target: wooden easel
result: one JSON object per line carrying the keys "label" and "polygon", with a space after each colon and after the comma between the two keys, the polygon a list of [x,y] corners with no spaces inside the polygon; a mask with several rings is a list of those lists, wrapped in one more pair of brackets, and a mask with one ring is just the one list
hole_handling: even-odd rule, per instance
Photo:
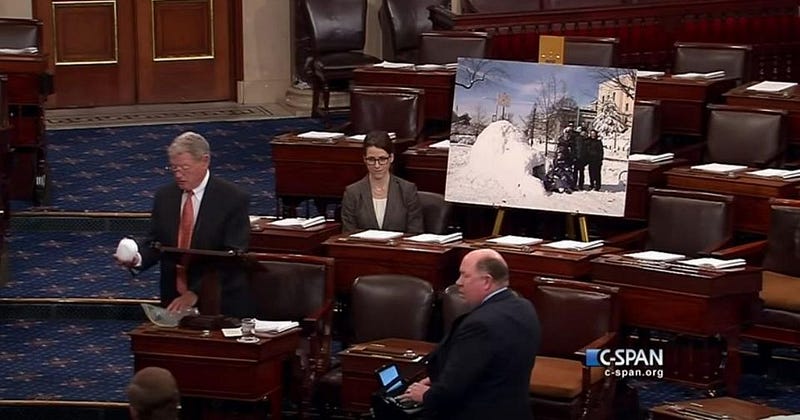
{"label": "wooden easel", "polygon": [[[571,239],[576,240],[580,240],[584,242],[589,242],[588,227],[587,220],[585,215],[573,214],[566,215],[566,228],[567,236]],[[576,222],[578,227],[577,232],[575,228]]]}
{"label": "wooden easel", "polygon": [[501,208],[498,208],[492,232],[492,236],[498,236],[500,233],[505,213],[505,209]]}

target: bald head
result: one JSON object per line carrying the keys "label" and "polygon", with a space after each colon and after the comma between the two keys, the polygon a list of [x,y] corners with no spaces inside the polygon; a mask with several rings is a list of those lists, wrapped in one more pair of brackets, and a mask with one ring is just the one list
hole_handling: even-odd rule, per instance
{"label": "bald head", "polygon": [[168,370],[157,367],[147,367],[136,373],[127,389],[127,393],[130,405],[131,414],[134,419],[145,420],[154,420],[177,419],[177,413],[179,401],[179,394],[177,384],[174,377]]}
{"label": "bald head", "polygon": [[488,295],[497,290],[508,285],[509,278],[508,267],[504,259],[497,251],[490,249],[481,249],[472,251],[465,256],[461,262],[459,279],[456,283],[465,299],[472,304],[480,304]]}

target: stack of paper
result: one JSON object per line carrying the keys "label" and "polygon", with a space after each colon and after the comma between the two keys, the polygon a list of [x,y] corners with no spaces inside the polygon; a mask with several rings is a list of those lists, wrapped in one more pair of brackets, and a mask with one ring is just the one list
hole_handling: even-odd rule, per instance
{"label": "stack of paper", "polygon": [[625,256],[639,260],[654,261],[669,262],[681,260],[686,258],[685,255],[656,251],[645,251],[637,253],[627,254]]}
{"label": "stack of paper", "polygon": [[604,243],[603,240],[598,240],[586,242],[577,241],[569,240],[563,240],[544,244],[541,246],[552,248],[564,250],[583,251],[592,249],[602,247]]}
{"label": "stack of paper", "polygon": [[303,218],[289,218],[276,220],[268,224],[275,226],[288,227],[294,227],[307,228],[325,223],[325,216],[317,216],[309,219]]}
{"label": "stack of paper", "polygon": [[772,169],[764,169],[756,171],[748,172],[748,174],[757,176],[768,177],[779,177],[785,179],[792,179],[800,176],[800,170],[794,170]]}
{"label": "stack of paper", "polygon": [[489,239],[485,242],[502,245],[519,246],[527,246],[537,244],[542,242],[543,240],[539,238],[528,237],[511,235],[505,235],[497,238]]}
{"label": "stack of paper", "polygon": [[692,72],[677,74],[672,75],[673,78],[694,79],[710,79],[724,77],[726,73],[722,70],[718,70],[720,71],[715,71],[706,73],[702,73]]}
{"label": "stack of paper", "polygon": [[664,153],[659,155],[643,154],[633,154],[629,155],[629,161],[635,161],[655,163],[670,160],[674,158],[674,153]]}
{"label": "stack of paper", "polygon": [[299,326],[299,323],[295,321],[267,321],[255,320],[255,332],[260,333],[277,334]]}
{"label": "stack of paper", "polygon": [[747,166],[740,165],[736,165],[713,163],[691,166],[691,169],[699,170],[716,173],[728,173],[745,170],[747,169]]}
{"label": "stack of paper", "polygon": [[[365,140],[366,134],[359,134],[355,135],[347,136],[348,140],[363,142]],[[387,133],[390,139],[395,139],[397,134],[393,132],[389,132]]]}
{"label": "stack of paper", "polygon": [[784,82],[764,81],[748,87],[747,86],[746,90],[754,91],[758,92],[775,93],[791,88],[798,84],[795,82]]}
{"label": "stack of paper", "polygon": [[652,71],[636,70],[636,77],[639,78],[656,77],[660,77],[665,75],[665,72],[661,71]]}
{"label": "stack of paper", "polygon": [[446,65],[445,63],[445,68],[451,70],[456,70],[458,67],[458,63],[447,63]]}
{"label": "stack of paper", "polygon": [[298,134],[297,137],[305,139],[318,140],[331,140],[344,137],[344,133],[336,132],[313,131],[309,131],[304,133]]}
{"label": "stack of paper", "polygon": [[419,64],[415,66],[415,70],[427,71],[442,70],[446,69],[446,65],[436,64]]}
{"label": "stack of paper", "polygon": [[385,61],[383,61],[383,62],[375,64],[374,63],[374,67],[378,67],[390,69],[412,69],[414,68],[414,64],[410,63],[400,63]]}
{"label": "stack of paper", "polygon": [[443,244],[462,240],[463,236],[461,232],[453,233],[452,234],[444,235],[425,233],[406,238],[404,239],[411,241],[431,243],[436,243]]}
{"label": "stack of paper", "polygon": [[429,148],[438,149],[449,149],[450,145],[450,141],[449,139],[447,140],[443,140],[429,145]]}
{"label": "stack of paper", "polygon": [[398,238],[403,236],[403,232],[388,231],[378,230],[367,230],[348,236],[351,238],[363,239],[374,240],[389,240]]}
{"label": "stack of paper", "polygon": [[679,263],[699,267],[718,269],[724,269],[742,267],[746,265],[746,261],[740,258],[728,260],[725,260],[713,258],[698,258],[687,260],[679,261]]}

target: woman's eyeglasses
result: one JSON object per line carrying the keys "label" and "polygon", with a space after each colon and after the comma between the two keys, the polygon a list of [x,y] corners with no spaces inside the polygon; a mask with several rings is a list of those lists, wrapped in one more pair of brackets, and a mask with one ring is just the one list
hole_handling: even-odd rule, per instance
{"label": "woman's eyeglasses", "polygon": [[384,157],[365,157],[364,160],[367,164],[371,165],[375,165],[377,163],[380,165],[384,165],[388,163],[390,159],[390,157],[386,156],[382,156]]}

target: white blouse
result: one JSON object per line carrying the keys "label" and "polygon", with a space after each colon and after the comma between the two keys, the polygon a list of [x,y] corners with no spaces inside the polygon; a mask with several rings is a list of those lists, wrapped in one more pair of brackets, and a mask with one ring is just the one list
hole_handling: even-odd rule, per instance
{"label": "white blouse", "polygon": [[379,199],[373,198],[373,202],[374,210],[376,215],[377,223],[378,227],[382,229],[383,225],[386,207],[387,202],[387,198]]}

